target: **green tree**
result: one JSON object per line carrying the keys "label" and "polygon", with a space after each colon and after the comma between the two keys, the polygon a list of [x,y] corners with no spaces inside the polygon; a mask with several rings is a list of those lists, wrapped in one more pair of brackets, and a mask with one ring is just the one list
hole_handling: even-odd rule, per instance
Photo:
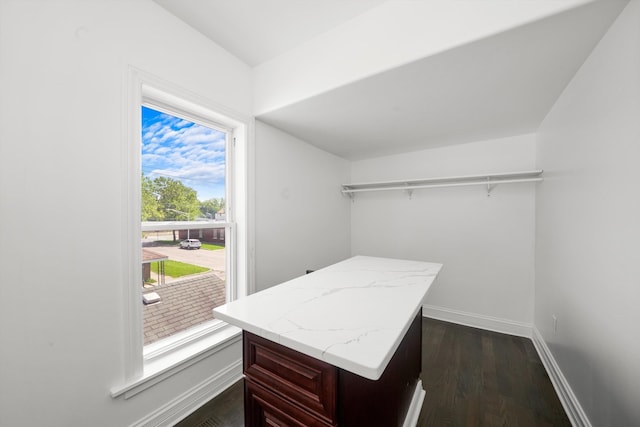
{"label": "green tree", "polygon": [[[166,177],[158,177],[152,180],[143,175],[142,180],[141,216],[143,221],[156,220],[154,221],[169,220],[181,221],[192,220],[200,216],[200,204],[197,198],[197,192],[193,189],[185,185],[180,181]],[[173,232],[173,241],[177,240],[175,229]]]}
{"label": "green tree", "polygon": [[141,220],[144,221],[159,220],[163,219],[164,214],[160,211],[160,207],[158,201],[158,197],[154,183],[151,179],[143,175],[142,174],[141,197],[141,203],[142,207],[141,214]]}
{"label": "green tree", "polygon": [[214,218],[215,214],[219,211],[224,208],[225,202],[224,198],[216,199],[218,198],[213,198],[204,201],[200,203],[200,210],[203,217],[210,218]]}
{"label": "green tree", "polygon": [[[181,181],[166,177],[158,177],[153,180],[154,186],[159,196],[158,201],[159,205],[164,212],[164,220],[192,220],[198,217],[200,212],[196,191],[189,187],[184,185]],[[184,212],[179,213],[175,211]]]}
{"label": "green tree", "polygon": [[141,217],[143,221],[182,220],[192,220],[200,216],[200,203],[197,198],[197,192],[193,189],[185,185],[180,181],[166,177],[158,177],[152,180],[150,178],[142,175],[141,202]]}

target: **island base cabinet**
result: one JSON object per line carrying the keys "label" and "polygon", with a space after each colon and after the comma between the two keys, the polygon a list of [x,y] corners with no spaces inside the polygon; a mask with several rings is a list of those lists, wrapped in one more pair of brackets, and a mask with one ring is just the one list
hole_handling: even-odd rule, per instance
{"label": "island base cabinet", "polygon": [[245,379],[245,426],[278,427],[329,427],[333,425],[324,423],[313,416],[308,412],[301,408],[280,397],[250,380]]}
{"label": "island base cabinet", "polygon": [[245,425],[249,427],[266,426],[277,427],[370,427],[374,426],[389,427],[402,427],[417,388],[420,386],[422,324],[420,311],[413,321],[381,377],[374,381],[341,369],[245,331],[244,335]]}
{"label": "island base cabinet", "polygon": [[339,370],[338,405],[339,425],[347,427],[383,426],[388,427],[402,427],[411,404],[420,379],[421,368],[422,330],[422,316],[420,312],[414,320],[381,377],[375,381],[360,376],[345,370]]}

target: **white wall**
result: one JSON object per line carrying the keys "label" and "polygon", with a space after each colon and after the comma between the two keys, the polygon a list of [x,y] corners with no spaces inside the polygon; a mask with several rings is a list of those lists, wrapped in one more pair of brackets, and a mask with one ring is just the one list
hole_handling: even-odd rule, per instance
{"label": "white wall", "polygon": [[[640,334],[638,328],[640,324],[640,198],[638,188],[640,177],[640,2],[630,2],[565,90],[540,127],[538,138],[538,166],[546,170],[546,179],[537,192],[536,284],[535,289],[535,323],[593,426],[623,426],[640,425]],[[551,317],[555,314],[558,320],[556,334]]]}
{"label": "white wall", "polygon": [[256,225],[256,288],[260,290],[304,274],[307,269],[319,269],[349,257],[350,225],[349,199],[341,195],[341,184],[349,180],[349,162],[325,152],[257,120],[256,125]]}
{"label": "white wall", "polygon": [[127,67],[132,65],[243,114],[249,115],[252,99],[249,68],[150,1],[21,1],[1,0],[0,7],[0,420],[2,426],[46,425],[51,426],[126,426],[162,407],[239,357],[239,345],[228,349],[127,400],[110,398],[110,388],[122,383],[124,354],[121,247],[124,236],[122,178],[126,169],[121,150],[125,123]]}
{"label": "white wall", "polygon": [[[485,186],[459,187],[415,190],[411,199],[402,192],[376,192],[356,194],[352,207],[352,254],[358,254],[413,259],[443,263],[444,267],[425,302],[433,308],[429,314],[467,323],[509,330],[517,334],[532,323],[534,227],[534,183],[496,186],[487,198]],[[512,137],[353,162],[351,181],[358,182],[426,178],[431,177],[534,170],[535,164],[535,135]]]}
{"label": "white wall", "polygon": [[[534,211],[537,215],[535,322],[592,421],[597,426],[634,425],[640,418],[636,398],[640,393],[639,285],[640,200],[633,185],[639,181],[640,93],[640,3],[631,2],[549,114],[538,135],[538,166],[545,169],[546,182],[539,184],[536,209],[533,183],[496,187],[489,198],[481,187],[417,190],[410,201],[403,193],[358,194],[353,204],[339,194],[341,182],[410,178],[530,169],[535,166],[534,136],[528,135],[361,161],[350,164],[264,124],[256,124],[256,277],[259,290],[354,254],[389,256],[444,262],[445,267],[426,303],[449,312],[523,325],[532,322]],[[240,356],[236,345],[129,399],[112,399],[108,391],[123,380],[123,303],[121,299],[122,195],[124,114],[128,65],[132,65],[246,115],[251,112],[252,96],[250,69],[150,1],[38,1],[0,0],[0,402],[0,425],[128,425],[155,412]],[[558,331],[554,335],[550,315],[558,316]]]}

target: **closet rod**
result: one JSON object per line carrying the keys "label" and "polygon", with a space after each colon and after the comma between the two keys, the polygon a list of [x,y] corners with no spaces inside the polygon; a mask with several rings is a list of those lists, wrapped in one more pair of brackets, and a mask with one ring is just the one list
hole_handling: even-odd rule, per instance
{"label": "closet rod", "polygon": [[398,190],[408,190],[426,188],[451,187],[456,186],[483,185],[494,185],[507,183],[530,182],[538,182],[543,180],[543,178],[539,177],[537,178],[526,178],[506,179],[500,180],[500,179],[481,181],[458,182],[454,183],[429,184],[411,185],[387,186],[364,188],[360,188],[346,189],[342,190],[342,193],[347,194],[351,193],[375,191]]}
{"label": "closet rod", "polygon": [[538,182],[543,180],[542,176],[543,170],[532,170],[528,171],[473,175],[441,177],[407,180],[401,180],[377,182],[366,182],[360,183],[342,184],[342,193],[347,195],[353,197],[355,193],[362,192],[397,190],[407,191],[411,195],[412,190],[416,189],[446,187],[477,185],[486,185],[488,194],[492,187],[499,184],[503,184],[525,182]]}

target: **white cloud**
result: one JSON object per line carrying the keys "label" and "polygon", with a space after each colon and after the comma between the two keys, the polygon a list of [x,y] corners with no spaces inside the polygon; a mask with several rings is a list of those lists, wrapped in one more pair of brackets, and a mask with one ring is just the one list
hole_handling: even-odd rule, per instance
{"label": "white cloud", "polygon": [[146,126],[142,130],[143,145],[142,150],[142,158],[143,170],[147,176],[152,178],[156,176],[167,176],[181,181],[186,185],[197,190],[200,196],[212,197],[212,191],[223,191],[225,178],[225,157],[226,135],[222,132],[167,115],[163,114],[158,116],[157,120]]}

